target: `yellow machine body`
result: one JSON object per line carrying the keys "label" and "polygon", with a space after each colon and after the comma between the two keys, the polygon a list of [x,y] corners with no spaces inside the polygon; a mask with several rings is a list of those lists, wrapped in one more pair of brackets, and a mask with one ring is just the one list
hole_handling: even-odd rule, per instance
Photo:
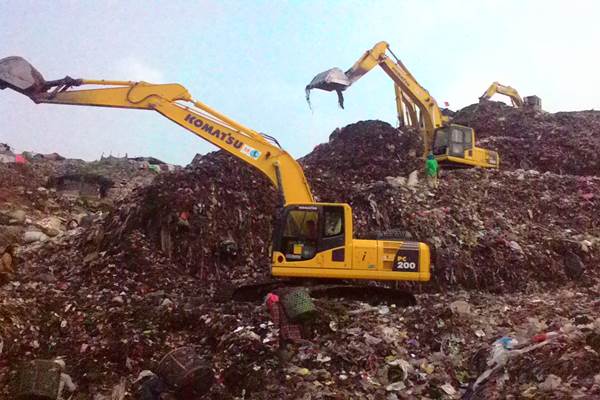
{"label": "yellow machine body", "polygon": [[456,124],[448,124],[434,131],[432,146],[430,150],[435,156],[441,166],[448,169],[452,169],[473,167],[498,168],[500,160],[497,152],[481,148],[474,145],[475,141],[475,133],[473,129],[468,127]]}
{"label": "yellow machine body", "polygon": [[[299,277],[390,280],[428,281],[430,277],[430,251],[427,245],[419,242],[399,240],[366,240],[353,238],[352,211],[348,204],[332,203],[313,203],[311,204],[291,204],[286,206],[280,224],[274,232],[272,257],[272,275],[284,277]],[[298,227],[308,223],[311,227],[314,220],[315,236],[311,238],[310,229],[289,229],[291,224]],[[332,223],[336,226],[333,230],[326,227]]]}

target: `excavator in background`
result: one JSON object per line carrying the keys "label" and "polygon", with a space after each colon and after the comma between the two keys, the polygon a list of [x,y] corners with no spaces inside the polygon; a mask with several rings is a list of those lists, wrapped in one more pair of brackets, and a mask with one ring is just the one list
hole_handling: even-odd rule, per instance
{"label": "excavator in background", "polygon": [[[307,100],[311,89],[318,89],[337,92],[340,105],[343,108],[343,97],[342,92],[375,67],[379,66],[393,80],[396,90],[397,109],[399,113],[399,121],[405,121],[405,115],[400,116],[401,111],[407,110],[409,123],[419,125],[423,134],[425,155],[432,152],[442,167],[450,169],[475,167],[494,168],[499,168],[500,159],[497,152],[481,148],[475,146],[475,133],[473,129],[465,126],[450,123],[449,118],[443,114],[435,99],[416,80],[401,61],[392,53],[387,42],[379,42],[373,48],[369,50],[349,69],[345,72],[338,68],[333,68],[316,75],[306,88]],[[410,103],[414,105],[419,111],[419,117],[411,117]],[[399,104],[397,100],[402,100],[403,104]],[[403,101],[406,97],[410,102]]]}
{"label": "excavator in background", "polygon": [[517,108],[522,108],[524,104],[523,100],[516,89],[512,88],[513,87],[503,85],[498,82],[493,82],[489,87],[479,99],[481,101],[489,100],[496,93],[505,95],[509,97],[513,106]]}
{"label": "excavator in background", "polygon": [[401,240],[365,240],[353,238],[353,215],[350,205],[341,203],[319,203],[315,201],[301,166],[291,155],[281,148],[274,138],[246,127],[193,98],[186,88],[178,84],[154,84],[142,82],[76,79],[68,77],[47,82],[40,73],[22,57],[10,57],[0,60],[0,89],[10,88],[27,96],[36,103],[94,106],[154,111],[262,172],[280,193],[283,205],[278,215],[273,232],[271,272],[274,277],[288,277],[350,279],[377,281],[428,281],[430,277],[430,249],[426,243]]}

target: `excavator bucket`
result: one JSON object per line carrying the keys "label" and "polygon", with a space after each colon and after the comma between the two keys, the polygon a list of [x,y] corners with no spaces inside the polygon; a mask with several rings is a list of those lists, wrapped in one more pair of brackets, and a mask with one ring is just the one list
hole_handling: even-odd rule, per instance
{"label": "excavator bucket", "polygon": [[21,57],[12,56],[6,58],[0,59],[0,89],[10,88],[21,93],[28,95],[34,94],[43,90],[46,82],[40,72],[35,69],[31,64]]}
{"label": "excavator bucket", "polygon": [[336,91],[338,96],[338,101],[341,108],[343,108],[343,96],[341,92],[350,86],[352,83],[346,74],[339,68],[333,68],[316,75],[305,89],[307,102],[310,104],[310,90],[315,89],[319,89],[327,91]]}

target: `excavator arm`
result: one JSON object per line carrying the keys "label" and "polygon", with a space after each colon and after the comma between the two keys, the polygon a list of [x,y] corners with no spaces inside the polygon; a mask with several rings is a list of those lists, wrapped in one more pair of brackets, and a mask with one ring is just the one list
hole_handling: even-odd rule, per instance
{"label": "excavator arm", "polygon": [[[186,88],[178,84],[155,84],[139,82],[75,79],[67,77],[61,80],[45,82],[39,73],[31,78],[18,81],[7,76],[3,77],[0,69],[0,82],[9,87],[27,95],[36,103],[63,104],[149,110],[155,111],[179,125],[258,169],[268,177],[282,195],[285,203],[314,203],[309,185],[300,166],[291,155],[257,132],[240,124],[199,101],[194,100]],[[17,60],[13,60],[13,66],[18,65]]]}
{"label": "excavator arm", "polygon": [[512,88],[513,87],[503,85],[497,82],[493,82],[479,99],[481,101],[490,99],[496,93],[505,95],[509,97],[513,106],[518,108],[522,108],[524,103],[523,100],[516,89]]}

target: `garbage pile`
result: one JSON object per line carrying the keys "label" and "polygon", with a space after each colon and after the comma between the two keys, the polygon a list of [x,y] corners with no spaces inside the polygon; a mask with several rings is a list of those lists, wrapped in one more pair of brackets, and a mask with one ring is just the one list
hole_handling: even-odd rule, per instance
{"label": "garbage pile", "polygon": [[419,132],[408,128],[402,131],[394,128],[385,121],[361,121],[335,130],[329,137],[329,141],[319,145],[309,154],[299,160],[302,164],[306,175],[309,179],[312,188],[319,200],[325,202],[333,200],[329,193],[331,189],[330,184],[335,183],[341,190],[350,191],[353,186],[384,179],[384,177],[408,176],[412,171],[420,169],[422,165],[423,145],[422,137]]}
{"label": "garbage pile", "polygon": [[[322,201],[349,202],[354,212],[354,228],[358,236],[370,237],[373,232],[394,232],[401,238],[428,242],[433,249],[435,270],[431,284],[437,289],[460,286],[466,288],[500,291],[520,289],[539,282],[559,284],[566,279],[587,279],[588,274],[598,274],[595,267],[600,259],[600,178],[593,176],[575,176],[521,169],[496,171],[475,169],[444,172],[439,188],[434,194],[424,184],[409,179],[414,167],[421,174],[418,140],[398,141],[391,148],[385,147],[392,137],[403,139],[415,137],[413,132],[400,133],[386,123],[362,122],[351,125],[332,135],[330,142],[319,146],[302,160],[309,180]],[[380,167],[387,160],[398,169]],[[354,148],[360,149],[355,158],[351,152]]]}
{"label": "garbage pile", "polygon": [[[197,156],[185,170],[157,178],[154,183],[139,191],[119,208],[104,225],[102,249],[111,252],[121,252],[124,237],[135,231],[141,232],[152,244],[153,248],[199,276],[203,280],[232,281],[236,279],[267,279],[269,271],[268,251],[273,218],[280,201],[270,182],[259,172],[221,151],[202,156]],[[302,161],[316,196],[324,201],[328,200],[325,188],[345,170],[344,178],[348,183],[371,181],[374,176],[399,170],[410,172],[416,167],[422,147],[421,137],[413,132],[405,134],[380,121],[364,121],[333,132],[329,143],[320,145]],[[404,148],[409,150],[410,156],[401,157]],[[329,165],[335,165],[337,169],[331,171]]]}
{"label": "garbage pile", "polygon": [[[591,399],[599,391],[597,339],[600,285],[568,284],[558,290],[500,295],[471,291],[418,295],[418,305],[407,308],[343,301],[315,299],[317,319],[303,325],[303,342],[282,344],[278,328],[264,303],[216,303],[203,295],[203,286],[186,272],[164,259],[150,259],[155,268],[131,268],[126,264],[112,264],[110,256],[102,269],[65,248],[54,248],[43,254],[53,266],[51,270],[38,261],[20,275],[20,279],[0,289],[3,300],[0,317],[4,350],[0,365],[0,393],[7,394],[9,383],[15,381],[20,361],[61,356],[79,394],[93,394],[99,399],[112,399],[111,394],[122,389],[139,399],[137,393],[152,392],[151,388],[176,394],[161,371],[160,361],[172,350],[192,345],[210,367],[215,378],[200,388],[207,399],[314,398],[425,398],[456,399],[469,392],[472,399],[504,398],[508,395],[536,398],[563,398],[572,393],[589,394]],[[145,370],[157,375],[151,387],[147,380],[135,381]]]}
{"label": "garbage pile", "polygon": [[41,186],[45,180],[41,176],[35,173],[28,165],[18,164],[6,164],[0,163],[0,189],[4,195],[12,194],[14,188],[36,185]]}
{"label": "garbage pile", "polygon": [[600,111],[586,111],[549,113],[511,107],[499,102],[486,101],[466,107],[459,111],[452,122],[470,126],[475,130],[479,146],[499,151],[502,169],[533,169],[543,172],[549,171],[559,174],[590,175],[600,175]]}
{"label": "garbage pile", "polygon": [[[60,241],[63,237],[75,234],[78,227],[89,227],[94,219],[100,219],[113,208],[114,202],[126,196],[138,187],[146,185],[155,177],[154,173],[134,168],[126,158],[105,159],[90,163],[79,160],[66,159],[54,153],[49,155],[34,155],[25,152],[29,161],[25,163],[0,163],[0,283],[13,276],[20,258],[19,249],[23,246],[31,244],[35,245],[49,241]],[[0,149],[8,146],[2,145]]]}
{"label": "garbage pile", "polygon": [[[341,398],[372,399],[458,399],[599,397],[600,278],[597,269],[600,253],[600,177],[559,174],[561,160],[544,172],[535,166],[508,165],[500,171],[475,170],[444,171],[438,190],[432,191],[423,183],[420,136],[414,131],[400,131],[380,121],[363,121],[335,131],[328,141],[300,160],[318,200],[349,202],[354,210],[356,234],[368,237],[375,230],[429,243],[433,251],[433,278],[431,283],[408,285],[417,296],[418,305],[405,308],[336,299],[313,299],[316,313],[309,321],[289,321],[290,331],[282,335],[282,310],[272,308],[281,294],[271,295],[265,303],[224,301],[231,288],[270,277],[268,253],[272,223],[280,198],[264,176],[221,151],[198,157],[185,169],[158,176],[150,184],[128,192],[109,213],[102,212],[48,240],[20,244],[19,263],[0,287],[0,397],[9,398],[22,361],[62,359],[74,386],[74,398],[156,400],[162,398],[190,399],[160,364],[168,353],[191,346],[202,362],[204,379],[194,379],[197,399],[318,399]],[[0,224],[24,228],[36,223],[44,206],[27,209],[24,223],[14,201]],[[43,201],[49,211],[64,213],[72,206],[57,192],[45,188],[57,208]],[[27,179],[17,178],[25,193],[37,193],[37,187],[26,186]],[[485,108],[470,110],[473,121],[486,121],[478,116]]]}
{"label": "garbage pile", "polygon": [[[106,221],[101,234],[103,238],[101,249],[110,253],[130,253],[123,250],[124,239],[133,234],[141,234],[150,244],[151,248],[188,270],[203,282],[213,281],[230,282],[236,279],[244,279],[266,277],[269,271],[268,258],[272,221],[276,208],[280,203],[276,192],[266,177],[229,155],[220,151],[203,156],[197,156],[185,170],[160,176],[150,185],[138,191]],[[129,263],[145,262],[129,258]]]}
{"label": "garbage pile", "polygon": [[445,172],[438,189],[434,194],[421,183],[416,187],[391,184],[384,180],[353,187],[344,187],[333,180],[322,186],[329,189],[322,196],[333,201],[348,201],[354,209],[354,226],[358,236],[369,237],[373,231],[385,232],[394,231],[399,238],[425,241],[430,244],[433,254],[434,273],[431,282],[422,288],[432,287],[436,289],[457,287],[503,291],[521,289],[542,282],[561,285],[565,279],[586,280],[591,274],[598,275],[596,266],[600,260],[600,216],[597,212],[600,206],[600,177],[562,176],[547,172],[542,174],[534,170],[498,171],[464,170]]}

